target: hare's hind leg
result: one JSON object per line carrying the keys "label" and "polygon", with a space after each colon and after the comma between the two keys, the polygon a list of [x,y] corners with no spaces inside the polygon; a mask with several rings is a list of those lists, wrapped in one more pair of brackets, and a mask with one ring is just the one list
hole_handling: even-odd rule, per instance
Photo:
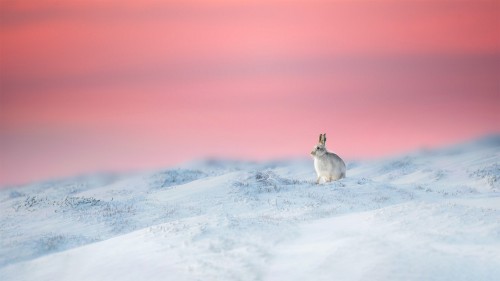
{"label": "hare's hind leg", "polygon": [[316,184],[320,184],[321,176],[317,176]]}

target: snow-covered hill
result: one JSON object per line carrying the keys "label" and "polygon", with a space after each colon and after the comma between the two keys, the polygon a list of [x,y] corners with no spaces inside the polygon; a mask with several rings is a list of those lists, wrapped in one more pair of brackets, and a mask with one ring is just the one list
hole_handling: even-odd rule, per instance
{"label": "snow-covered hill", "polygon": [[0,280],[311,280],[499,280],[500,270],[500,136],[493,136],[469,143],[438,150],[420,151],[404,156],[374,161],[348,162],[347,178],[337,182],[320,185],[314,184],[315,176],[311,159],[255,163],[210,160],[191,163],[176,168],[132,175],[96,175],[29,185],[0,191]]}

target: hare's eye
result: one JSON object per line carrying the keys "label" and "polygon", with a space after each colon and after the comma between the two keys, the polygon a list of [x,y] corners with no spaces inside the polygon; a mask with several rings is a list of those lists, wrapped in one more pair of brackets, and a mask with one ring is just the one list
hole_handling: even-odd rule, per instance
{"label": "hare's eye", "polygon": [[319,147],[315,148],[318,150],[321,148]]}

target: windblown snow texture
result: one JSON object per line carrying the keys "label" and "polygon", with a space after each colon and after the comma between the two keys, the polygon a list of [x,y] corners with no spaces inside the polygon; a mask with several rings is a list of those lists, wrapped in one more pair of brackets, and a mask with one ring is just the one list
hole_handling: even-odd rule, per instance
{"label": "windblown snow texture", "polygon": [[132,175],[95,175],[34,184],[0,190],[0,280],[304,280],[498,280],[500,271],[500,136],[493,136],[469,143],[438,150],[423,150],[396,158],[358,162],[348,161],[347,179],[316,186],[312,159],[258,163],[210,160],[191,163],[171,169]]}

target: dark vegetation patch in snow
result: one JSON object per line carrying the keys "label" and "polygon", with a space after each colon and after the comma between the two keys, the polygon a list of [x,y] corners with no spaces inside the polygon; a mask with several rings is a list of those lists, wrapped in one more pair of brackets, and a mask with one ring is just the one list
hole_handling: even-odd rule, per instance
{"label": "dark vegetation patch in snow", "polygon": [[9,192],[9,197],[10,199],[17,198],[24,196],[25,196],[25,194],[21,192],[16,190],[13,190]]}
{"label": "dark vegetation patch in snow", "polygon": [[33,196],[27,195],[23,201],[18,202],[13,206],[16,212],[25,210],[32,212],[42,208],[50,207],[51,206],[55,208],[55,212],[78,208],[96,206],[102,204],[101,200],[97,199],[93,197],[75,197],[67,196],[63,199],[50,199],[46,196]]}
{"label": "dark vegetation patch in snow", "polygon": [[36,256],[38,256],[60,251],[72,248],[76,246],[84,245],[90,243],[95,242],[95,240],[84,236],[66,235],[53,233],[49,233],[33,241],[33,248]]}
{"label": "dark vegetation patch in snow", "polygon": [[492,190],[497,191],[500,187],[500,166],[497,162],[495,164],[479,169],[469,172],[469,176],[470,176],[477,179],[485,179]]}
{"label": "dark vegetation patch in snow", "polygon": [[414,161],[413,157],[407,156],[406,157],[392,161],[385,165],[381,168],[381,174],[388,174],[390,179],[394,179],[399,177],[401,176],[408,175],[418,170],[418,168]]}
{"label": "dark vegetation patch in snow", "polygon": [[173,169],[169,170],[161,171],[151,176],[150,183],[151,188],[161,189],[166,188],[173,186],[182,184],[203,178],[207,176],[207,174],[199,170],[183,169]]}
{"label": "dark vegetation patch in snow", "polygon": [[232,185],[243,190],[247,193],[271,193],[280,192],[285,190],[290,186],[306,184],[310,184],[313,182],[309,181],[291,179],[285,178],[278,175],[274,172],[270,170],[264,170],[260,171],[255,171],[250,174],[250,176],[244,179],[234,182]]}
{"label": "dark vegetation patch in snow", "polygon": [[90,197],[79,196],[77,197],[67,196],[61,199],[51,199],[41,196],[26,196],[24,200],[20,201],[13,207],[16,212],[20,212],[24,211],[33,212],[44,209],[55,214],[51,216],[57,216],[56,213],[61,213],[63,216],[76,221],[87,223],[97,222],[98,223],[104,223],[111,227],[111,232],[118,233],[124,230],[135,229],[130,223],[129,218],[133,217],[136,213],[136,209],[133,202],[121,201],[107,201]]}

